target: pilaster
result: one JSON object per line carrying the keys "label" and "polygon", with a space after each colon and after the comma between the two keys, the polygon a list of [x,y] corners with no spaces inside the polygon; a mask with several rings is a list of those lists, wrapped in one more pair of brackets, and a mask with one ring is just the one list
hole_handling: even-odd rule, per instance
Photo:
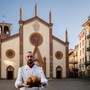
{"label": "pilaster", "polygon": [[50,23],[49,33],[50,35],[49,34],[50,38],[49,46],[50,50],[50,78],[53,78],[53,47],[52,34],[52,23]]}
{"label": "pilaster", "polygon": [[23,21],[19,21],[20,26],[19,30],[20,38],[19,40],[20,44],[19,46],[20,50],[20,54],[19,52],[20,56],[19,59],[20,57],[20,67],[23,66]]}
{"label": "pilaster", "polygon": [[69,44],[70,43],[66,42],[66,76],[68,79],[69,75]]}

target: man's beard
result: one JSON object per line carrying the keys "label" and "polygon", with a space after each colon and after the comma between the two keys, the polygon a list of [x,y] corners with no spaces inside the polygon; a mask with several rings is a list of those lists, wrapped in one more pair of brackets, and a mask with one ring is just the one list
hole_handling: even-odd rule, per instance
{"label": "man's beard", "polygon": [[27,63],[28,65],[32,65],[33,64],[33,60],[31,59],[27,61]]}

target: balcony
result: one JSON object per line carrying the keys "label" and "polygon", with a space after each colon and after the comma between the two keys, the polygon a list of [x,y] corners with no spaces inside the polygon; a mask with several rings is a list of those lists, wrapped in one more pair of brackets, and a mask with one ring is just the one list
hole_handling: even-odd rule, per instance
{"label": "balcony", "polygon": [[89,39],[90,37],[90,33],[88,36],[87,34],[87,39]]}
{"label": "balcony", "polygon": [[87,51],[90,51],[90,45],[88,48],[87,46]]}
{"label": "balcony", "polygon": [[86,61],[85,63],[85,67],[86,66],[90,65],[90,61]]}
{"label": "balcony", "polygon": [[79,62],[77,60],[73,60],[68,63],[70,64],[77,64]]}

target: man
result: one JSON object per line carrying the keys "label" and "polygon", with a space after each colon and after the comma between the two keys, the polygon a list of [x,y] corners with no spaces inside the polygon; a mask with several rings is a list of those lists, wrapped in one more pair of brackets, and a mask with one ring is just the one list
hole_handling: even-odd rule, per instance
{"label": "man", "polygon": [[27,51],[25,58],[27,62],[27,64],[19,68],[18,73],[18,74],[17,78],[15,82],[15,86],[16,88],[20,88],[20,90],[38,90],[41,88],[39,87],[32,87],[29,85],[27,85],[28,78],[34,76],[40,79],[40,80],[42,87],[47,87],[48,80],[47,80],[45,76],[42,68],[34,64],[33,54],[30,50],[28,53]]}

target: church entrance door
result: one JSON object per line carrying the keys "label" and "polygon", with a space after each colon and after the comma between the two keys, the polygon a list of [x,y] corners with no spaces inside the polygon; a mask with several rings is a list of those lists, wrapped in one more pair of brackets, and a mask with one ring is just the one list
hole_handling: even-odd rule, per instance
{"label": "church entrance door", "polygon": [[56,69],[56,78],[58,79],[62,78],[62,69],[59,65]]}
{"label": "church entrance door", "polygon": [[12,71],[8,71],[7,79],[13,79],[13,75]]}
{"label": "church entrance door", "polygon": [[7,66],[7,79],[13,79],[13,75],[14,71],[13,67],[9,66],[8,68]]}
{"label": "church entrance door", "polygon": [[57,71],[56,74],[56,78],[59,79],[61,78],[61,71]]}

